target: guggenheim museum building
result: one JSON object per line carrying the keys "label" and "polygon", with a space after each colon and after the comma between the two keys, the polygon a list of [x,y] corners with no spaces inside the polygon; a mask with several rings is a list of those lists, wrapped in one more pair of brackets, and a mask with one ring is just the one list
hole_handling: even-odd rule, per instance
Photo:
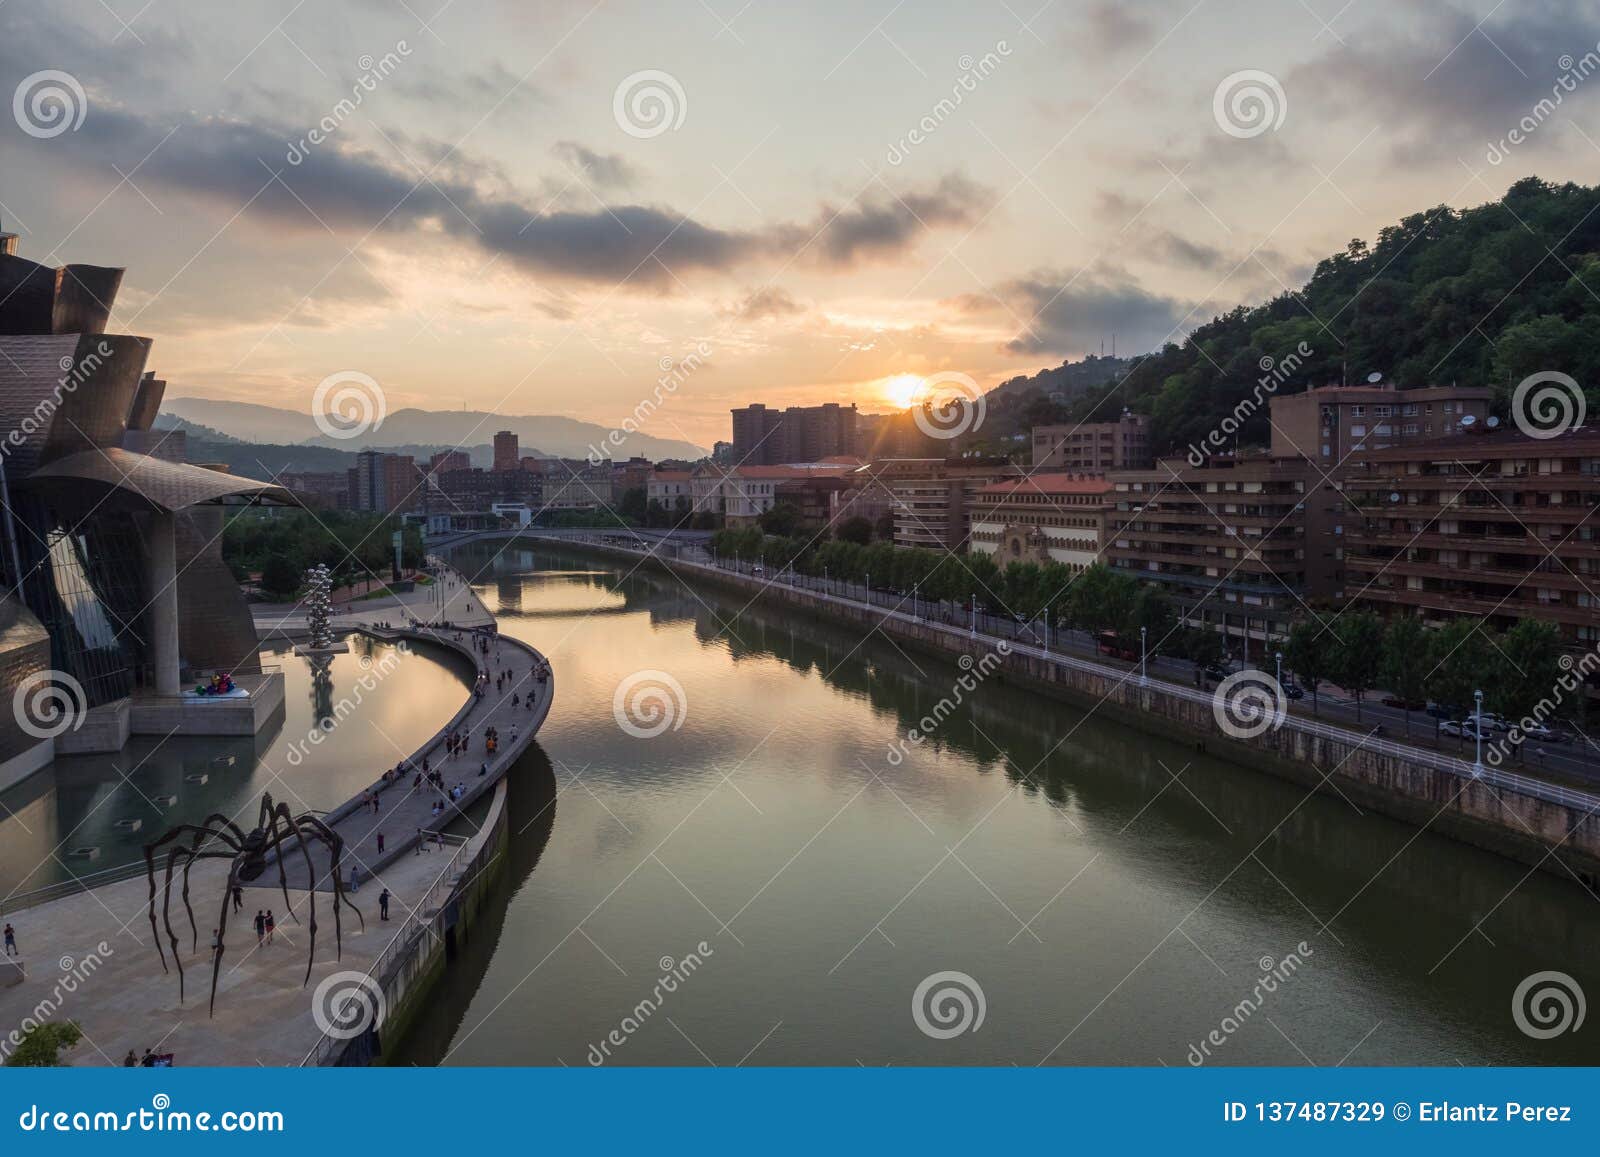
{"label": "guggenheim museum building", "polygon": [[[261,672],[250,611],[220,552],[225,507],[240,504],[293,504],[289,491],[172,458],[153,426],[166,384],[145,369],[152,343],[145,337],[106,332],[124,270],[78,264],[50,267],[18,256],[16,235],[0,232],[0,681],[0,790],[64,754],[118,750],[132,734],[252,734],[282,715],[282,675]],[[208,700],[191,690],[200,677],[231,671],[239,689],[226,700]]]}

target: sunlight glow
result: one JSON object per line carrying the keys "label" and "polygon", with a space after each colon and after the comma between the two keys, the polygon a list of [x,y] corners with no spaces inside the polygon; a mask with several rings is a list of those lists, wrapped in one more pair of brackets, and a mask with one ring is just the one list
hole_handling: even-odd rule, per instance
{"label": "sunlight glow", "polygon": [[913,373],[900,373],[892,376],[884,381],[881,388],[884,399],[895,407],[902,409],[910,407],[920,396],[925,386],[924,379]]}

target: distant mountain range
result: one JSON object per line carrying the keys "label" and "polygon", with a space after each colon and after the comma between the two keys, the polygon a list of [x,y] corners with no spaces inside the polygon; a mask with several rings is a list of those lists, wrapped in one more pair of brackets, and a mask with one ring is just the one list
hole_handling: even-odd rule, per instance
{"label": "distant mountain range", "polygon": [[[347,452],[371,448],[423,454],[456,447],[473,452],[489,446],[495,433],[506,429],[518,435],[522,455],[583,458],[589,454],[591,446],[603,447],[610,428],[569,418],[549,415],[511,416],[479,411],[430,411],[408,407],[388,414],[379,427],[347,440],[330,438],[319,430],[309,414],[257,404],[197,398],[171,398],[163,404],[162,417],[182,419],[182,423],[158,420],[158,425],[204,427],[194,435],[215,443],[230,438],[253,444],[318,447]],[[707,456],[708,450],[685,441],[666,439],[634,433],[612,452],[618,460],[637,454],[656,460],[671,458],[695,460]],[[473,454],[475,464],[488,464],[477,454]]]}

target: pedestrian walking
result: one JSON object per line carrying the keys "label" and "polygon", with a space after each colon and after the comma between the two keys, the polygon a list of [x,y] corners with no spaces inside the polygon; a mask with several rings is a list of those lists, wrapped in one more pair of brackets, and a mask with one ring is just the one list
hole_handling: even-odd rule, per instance
{"label": "pedestrian walking", "polygon": [[265,936],[266,926],[266,919],[263,911],[259,909],[254,919],[254,927],[256,932],[258,943],[258,949],[262,944]]}
{"label": "pedestrian walking", "polygon": [[353,864],[350,869],[349,876],[349,888],[352,894],[359,892],[359,867]]}
{"label": "pedestrian walking", "polygon": [[10,956],[19,955],[16,943],[14,928],[9,922],[4,927],[4,941],[5,955]]}
{"label": "pedestrian walking", "polygon": [[222,946],[220,934],[220,929],[213,929],[211,939],[211,951],[214,958],[219,958],[221,954]]}
{"label": "pedestrian walking", "polygon": [[232,889],[233,909],[236,914],[243,910],[243,894],[241,886],[235,884]]}
{"label": "pedestrian walking", "polygon": [[270,946],[273,942],[273,938],[275,929],[275,920],[273,912],[269,909],[266,913],[265,920],[265,924],[266,944]]}
{"label": "pedestrian walking", "polygon": [[386,887],[381,893],[379,899],[380,919],[386,921],[389,919],[389,910],[390,894]]}
{"label": "pedestrian walking", "polygon": [[126,1056],[123,1061],[123,1067],[137,1067],[139,1063],[134,1050],[130,1048]]}
{"label": "pedestrian walking", "polygon": [[384,852],[385,844],[385,838],[383,833],[379,832],[376,836],[376,840],[377,850],[380,855]]}

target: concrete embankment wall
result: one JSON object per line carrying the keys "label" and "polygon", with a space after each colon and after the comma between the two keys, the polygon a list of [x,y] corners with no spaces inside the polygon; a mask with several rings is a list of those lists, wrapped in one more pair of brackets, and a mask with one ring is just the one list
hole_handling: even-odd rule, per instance
{"label": "concrete embankment wall", "polygon": [[[1600,886],[1600,813],[1573,804],[1556,802],[1457,775],[1365,744],[1355,732],[1347,739],[1312,734],[1287,726],[1248,740],[1235,739],[1221,731],[1209,702],[1174,693],[1155,680],[1143,687],[1123,669],[1104,667],[1097,672],[1015,649],[1000,659],[994,677],[1013,681],[1145,731],[1193,744],[1197,750],[1340,796],[1360,807],[1496,852],[1570,880],[1576,875],[1588,887]],[[949,657],[970,656],[975,663],[992,651],[993,641],[886,614],[880,609],[824,598],[816,593],[747,576],[708,569],[593,543],[562,543],[572,548],[596,552],[680,573],[688,582],[715,582],[834,621],[893,636],[898,642]]]}
{"label": "concrete embankment wall", "polygon": [[378,1030],[350,1040],[339,1053],[324,1058],[322,1064],[343,1066],[379,1064],[397,1049],[436,984],[443,978],[463,939],[470,935],[492,886],[504,868],[509,838],[508,781],[503,777],[496,782],[487,817],[459,856],[447,894],[438,908],[407,932],[405,943],[398,944],[376,978],[383,991],[387,1014]]}

